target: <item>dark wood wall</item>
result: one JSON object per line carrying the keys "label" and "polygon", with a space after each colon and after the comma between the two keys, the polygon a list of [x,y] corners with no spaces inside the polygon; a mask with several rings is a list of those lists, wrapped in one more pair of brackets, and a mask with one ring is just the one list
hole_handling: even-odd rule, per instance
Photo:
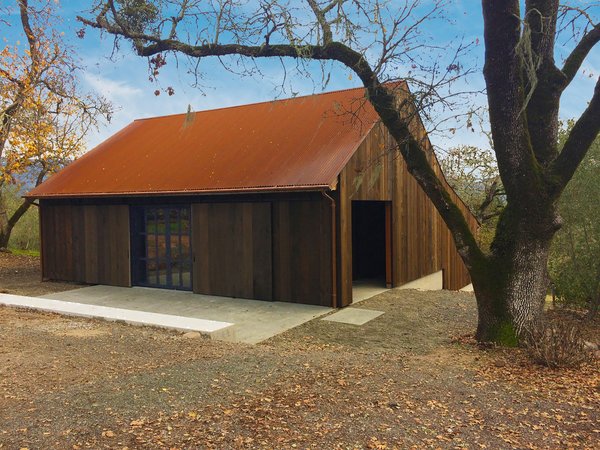
{"label": "dark wood wall", "polygon": [[[131,285],[129,248],[130,244],[129,205],[192,203],[192,245],[195,258],[193,288],[199,293],[343,307],[352,301],[352,201],[373,200],[391,202],[392,284],[398,286],[443,269],[444,289],[458,289],[469,283],[468,273],[457,252],[451,235],[437,212],[408,170],[386,129],[379,123],[371,131],[340,174],[337,187],[329,193],[335,200],[335,207],[324,193],[252,194],[82,200],[42,201],[40,209],[41,218],[43,274],[44,278],[126,286]],[[412,132],[425,142],[433,169],[441,176],[441,171],[422,124],[415,115]],[[451,190],[474,231],[478,223]]]}
{"label": "dark wood wall", "polygon": [[247,203],[196,203],[192,205],[192,234],[194,265],[193,290],[197,293],[267,300],[273,300],[271,202],[249,202]]}
{"label": "dark wood wall", "polygon": [[47,279],[125,286],[130,286],[130,238],[129,205],[175,204],[192,204],[192,245],[194,257],[193,278],[193,289],[196,293],[332,306],[335,287],[334,280],[331,202],[319,192],[293,194],[200,196],[172,198],[67,199],[58,201],[42,201],[40,209],[42,236],[43,277]]}
{"label": "dark wood wall", "polygon": [[125,205],[88,205],[46,202],[41,201],[40,214],[42,266],[42,274],[44,279],[73,281],[94,284],[103,284],[119,286],[130,286],[130,255],[129,208]]}
{"label": "dark wood wall", "polygon": [[[339,288],[339,306],[345,306],[352,301],[352,201],[361,200],[392,201],[392,277],[394,286],[398,286],[438,271],[443,270],[443,285],[445,289],[457,290],[470,283],[468,272],[456,250],[451,234],[436,209],[407,169],[406,164],[396,148],[395,143],[383,125],[377,124],[362,143],[340,175],[338,190],[338,222],[339,244],[338,252],[339,268],[338,282]],[[425,142],[430,162],[447,187],[447,183],[441,174],[439,165],[421,122],[413,120],[413,133]],[[460,206],[473,230],[478,228],[477,221],[450,188],[451,194]]]}
{"label": "dark wood wall", "polygon": [[194,203],[192,207],[193,225],[192,231],[194,256],[194,292],[207,294],[332,306],[333,273],[331,263],[331,221],[329,205],[320,194],[294,196],[282,196],[257,202]]}
{"label": "dark wood wall", "polygon": [[332,264],[332,223],[331,206],[326,198],[319,193],[306,197],[300,200],[281,200],[273,203],[273,287],[274,299],[293,302],[329,306],[336,305],[333,298],[335,273]]}

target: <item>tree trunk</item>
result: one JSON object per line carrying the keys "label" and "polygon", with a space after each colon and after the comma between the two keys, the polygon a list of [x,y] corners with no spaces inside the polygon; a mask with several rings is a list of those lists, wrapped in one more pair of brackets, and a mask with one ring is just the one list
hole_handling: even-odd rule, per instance
{"label": "tree trunk", "polygon": [[477,299],[479,320],[476,336],[479,341],[494,342],[503,345],[517,345],[522,334],[541,317],[549,283],[547,265],[552,237],[558,228],[558,217],[553,214],[545,219],[534,220],[538,215],[528,212],[529,217],[515,214],[508,207],[499,221],[491,253],[479,267],[475,267],[471,272],[475,294]]}
{"label": "tree trunk", "polygon": [[0,188],[0,249],[7,249],[12,232],[14,227],[31,206],[33,202],[29,199],[25,199],[21,204],[9,218],[4,194]]}
{"label": "tree trunk", "polygon": [[8,240],[10,236],[10,232],[8,230],[9,226],[9,222],[7,206],[5,196],[4,190],[0,186],[0,249],[7,248],[8,244]]}

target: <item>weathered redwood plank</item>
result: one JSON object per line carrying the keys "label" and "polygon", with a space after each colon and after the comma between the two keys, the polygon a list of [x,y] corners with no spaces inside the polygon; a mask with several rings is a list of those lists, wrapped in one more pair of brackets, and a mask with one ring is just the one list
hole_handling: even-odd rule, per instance
{"label": "weathered redwood plank", "polygon": [[271,208],[269,203],[253,202],[240,202],[238,203],[197,203],[192,206],[193,226],[193,242],[195,259],[194,268],[194,292],[206,294],[272,300]]}
{"label": "weathered redwood plank", "polygon": [[45,202],[40,205],[40,212],[42,235],[42,245],[44,278],[58,280],[126,286],[130,286],[129,233],[129,214],[127,205],[110,205],[54,204]]}
{"label": "weathered redwood plank", "polygon": [[254,203],[252,218],[252,237],[253,247],[251,256],[253,267],[252,286],[257,298],[273,300],[273,260],[272,237],[272,213],[271,202]]}
{"label": "weathered redwood plank", "polygon": [[208,270],[210,260],[208,251],[209,245],[208,217],[209,211],[209,204],[205,203],[199,204],[192,204],[191,210],[192,222],[192,229],[193,275],[193,290],[197,293],[210,292],[211,287],[210,283],[209,268]]}
{"label": "weathered redwood plank", "polygon": [[391,202],[386,202],[385,207],[385,239],[386,261],[386,287],[391,288],[393,285],[393,254],[392,231],[392,217]]}
{"label": "weathered redwood plank", "polygon": [[333,276],[331,261],[331,229],[329,211],[326,201],[319,193],[308,198],[292,199],[281,202],[274,202],[273,239],[274,260],[273,271],[274,300],[332,306]]}
{"label": "weathered redwood plank", "polygon": [[289,216],[290,202],[286,200],[273,202],[273,234],[272,238],[273,254],[273,298],[276,300],[282,300],[292,298],[292,283],[291,266],[290,262],[292,255],[290,249],[290,225]]}
{"label": "weathered redwood plank", "polygon": [[[468,272],[456,250],[452,237],[436,209],[407,169],[405,162],[392,147],[393,141],[383,126],[377,125],[367,136],[340,175],[338,189],[338,223],[339,237],[338,289],[341,304],[348,304],[351,298],[352,281],[352,232],[351,213],[353,200],[391,201],[392,230],[391,249],[393,286],[397,286],[437,271],[444,269],[444,287],[448,289],[458,289],[470,282]],[[414,118],[411,124],[411,130],[426,146],[429,160],[438,176],[442,173],[420,119]],[[451,195],[465,214],[471,227],[475,231],[479,225],[455,193],[451,190]],[[379,168],[373,161],[383,161]],[[442,175],[442,183],[448,187]]]}

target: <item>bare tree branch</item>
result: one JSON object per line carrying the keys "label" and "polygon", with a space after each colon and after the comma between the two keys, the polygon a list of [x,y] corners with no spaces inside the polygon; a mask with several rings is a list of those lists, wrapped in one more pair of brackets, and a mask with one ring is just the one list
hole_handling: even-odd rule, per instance
{"label": "bare tree branch", "polygon": [[562,72],[566,77],[564,88],[568,86],[574,78],[579,70],[585,59],[594,46],[600,41],[600,24],[598,24],[583,37],[567,58],[562,68]]}
{"label": "bare tree branch", "polygon": [[553,195],[558,196],[571,179],[577,168],[585,156],[588,150],[600,131],[600,76],[595,87],[593,96],[588,106],[574,125],[559,155],[552,165],[550,173],[551,181],[554,185]]}
{"label": "bare tree branch", "polygon": [[325,46],[333,41],[333,36],[330,25],[325,16],[326,13],[320,9],[316,1],[317,0],[306,0],[314,14],[316,19],[320,26],[321,30],[323,34],[322,41]]}
{"label": "bare tree branch", "polygon": [[[428,195],[452,231],[459,251],[468,265],[483,257],[476,240],[460,208],[453,199],[445,184],[441,182],[429,163],[427,151],[424,146],[410,131],[410,121],[418,115],[412,102],[397,106],[397,96],[381,83],[378,76],[363,54],[340,42],[327,40],[332,39],[324,14],[314,0],[308,1],[315,15],[326,36],[324,45],[302,44],[304,45],[263,43],[259,45],[245,45],[237,43],[193,45],[172,39],[165,39],[127,28],[126,23],[121,20],[111,23],[104,14],[93,20],[77,17],[80,21],[89,26],[105,30],[114,35],[132,40],[138,55],[148,57],[172,51],[196,58],[215,56],[237,55],[252,58],[290,57],[301,60],[337,61],[353,71],[360,79],[367,90],[367,97],[396,141],[407,164],[408,169]],[[106,0],[113,15],[117,14],[113,0]],[[413,98],[404,86],[404,95],[408,98]]]}

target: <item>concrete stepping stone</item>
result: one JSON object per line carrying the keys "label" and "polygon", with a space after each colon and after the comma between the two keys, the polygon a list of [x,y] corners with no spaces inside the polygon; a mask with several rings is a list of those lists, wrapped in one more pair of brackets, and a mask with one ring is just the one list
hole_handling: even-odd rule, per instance
{"label": "concrete stepping stone", "polygon": [[382,311],[347,307],[322,319],[322,320],[342,323],[356,325],[362,325],[378,317],[385,313]]}

